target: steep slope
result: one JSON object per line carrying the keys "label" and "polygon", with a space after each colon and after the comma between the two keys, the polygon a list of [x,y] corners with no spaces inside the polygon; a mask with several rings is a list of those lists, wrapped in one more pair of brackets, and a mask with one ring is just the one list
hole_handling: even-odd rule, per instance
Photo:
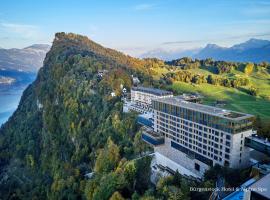
{"label": "steep slope", "polygon": [[[91,171],[93,166],[97,149],[104,146],[109,136],[115,141],[121,142],[121,152],[125,154],[124,147],[132,146],[132,138],[135,132],[134,116],[123,117],[119,97],[111,98],[110,94],[113,90],[119,96],[121,89],[121,84],[128,88],[131,86],[131,74],[144,75],[138,71],[142,61],[128,57],[113,50],[104,48],[85,37],[73,34],[57,33],[51,49],[45,58],[44,65],[40,70],[37,78],[24,92],[18,108],[11,118],[0,130],[1,172],[0,180],[2,197],[7,198],[15,197],[20,198],[57,199],[71,195],[75,199],[84,193],[80,190],[84,184],[82,174]],[[109,71],[100,82],[97,76],[98,69],[105,69]]]}

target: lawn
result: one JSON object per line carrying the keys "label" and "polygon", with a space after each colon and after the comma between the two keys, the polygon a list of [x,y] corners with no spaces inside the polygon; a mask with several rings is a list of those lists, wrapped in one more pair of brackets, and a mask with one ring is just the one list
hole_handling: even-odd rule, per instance
{"label": "lawn", "polygon": [[168,87],[173,89],[175,92],[179,93],[198,92],[204,96],[204,103],[209,105],[213,105],[216,100],[225,100],[227,103],[224,108],[256,115],[258,115],[264,119],[270,120],[270,100],[265,99],[260,97],[254,97],[247,94],[237,89],[232,88],[228,88],[220,86],[216,86],[208,84],[195,85],[182,82],[175,82],[174,84]]}

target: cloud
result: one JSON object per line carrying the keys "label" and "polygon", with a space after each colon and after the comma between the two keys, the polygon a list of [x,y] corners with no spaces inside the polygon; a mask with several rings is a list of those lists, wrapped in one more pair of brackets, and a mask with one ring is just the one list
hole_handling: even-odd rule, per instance
{"label": "cloud", "polygon": [[134,9],[138,11],[141,11],[150,10],[156,7],[156,5],[154,4],[139,4],[135,6]]}
{"label": "cloud", "polygon": [[38,26],[25,24],[7,23],[3,22],[1,24],[0,22],[0,27],[4,30],[9,33],[18,34],[20,37],[25,38],[38,38],[40,35],[40,31]]}
{"label": "cloud", "polygon": [[166,45],[181,44],[187,44],[199,42],[202,42],[204,40],[185,40],[181,41],[170,41],[162,43],[162,45]]}

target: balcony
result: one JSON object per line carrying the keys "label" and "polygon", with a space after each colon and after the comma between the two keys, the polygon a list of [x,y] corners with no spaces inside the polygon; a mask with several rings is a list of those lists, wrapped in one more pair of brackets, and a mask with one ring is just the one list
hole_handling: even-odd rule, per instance
{"label": "balcony", "polygon": [[155,132],[151,129],[143,127],[142,130],[142,140],[151,145],[156,146],[164,144],[164,136],[162,136],[158,133]]}

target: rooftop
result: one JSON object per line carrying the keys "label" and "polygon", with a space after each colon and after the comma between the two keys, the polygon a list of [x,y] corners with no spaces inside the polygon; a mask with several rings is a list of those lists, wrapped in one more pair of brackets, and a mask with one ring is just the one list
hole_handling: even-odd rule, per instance
{"label": "rooftop", "polygon": [[269,185],[270,181],[270,174],[266,175],[256,182],[249,187],[250,190],[261,195],[267,199],[270,199],[270,189]]}
{"label": "rooftop", "polygon": [[253,115],[227,110],[215,107],[187,101],[182,97],[184,96],[176,96],[174,97],[165,98],[159,99],[154,99],[154,101],[155,101],[168,104],[173,105],[180,107],[182,107],[193,110],[208,114],[224,118],[232,120],[240,120],[249,118],[254,117]]}
{"label": "rooftop", "polygon": [[261,144],[262,145],[269,147],[270,147],[270,141],[266,138],[261,137],[257,135],[252,135],[248,137],[246,137]]}
{"label": "rooftop", "polygon": [[169,95],[173,95],[173,93],[169,91],[158,89],[154,88],[150,88],[144,87],[138,86],[140,87],[132,87],[132,90],[137,91],[139,91],[152,94],[159,96]]}

